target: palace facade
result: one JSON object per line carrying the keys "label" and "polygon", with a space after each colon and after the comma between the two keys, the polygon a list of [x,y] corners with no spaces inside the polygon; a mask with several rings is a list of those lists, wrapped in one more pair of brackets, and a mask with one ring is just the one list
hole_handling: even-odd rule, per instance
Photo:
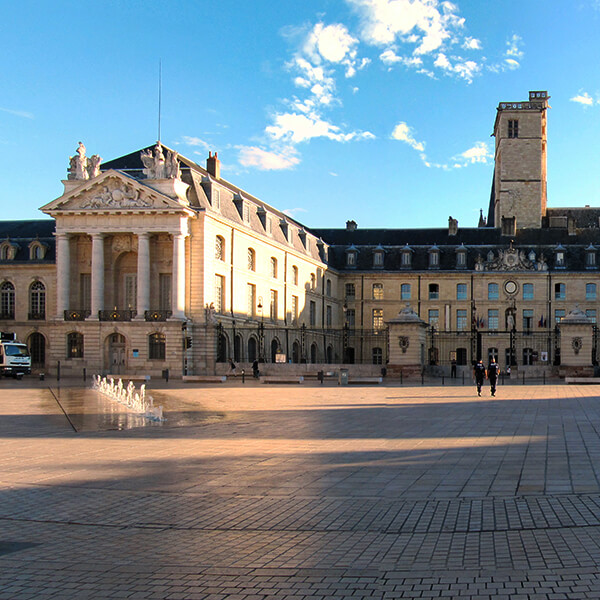
{"label": "palace facade", "polygon": [[465,371],[479,357],[535,372],[561,368],[560,322],[578,305],[578,317],[590,323],[594,334],[585,362],[596,364],[596,319],[599,308],[597,252],[600,247],[600,208],[548,208],[546,178],[546,123],[549,97],[546,91],[532,91],[527,101],[499,103],[495,123],[495,169],[487,216],[481,215],[476,227],[461,227],[451,216],[443,229],[361,229],[351,220],[341,229],[310,228],[221,178],[217,153],[201,166],[159,143],[105,163],[96,155],[87,158],[83,143],[71,159],[63,195],[40,209],[51,219],[0,222],[0,330],[14,332],[29,344],[36,369],[50,373],[59,366],[63,373],[99,372],[159,375],[168,369],[171,375],[224,373],[229,359],[245,364],[257,359],[290,369],[326,364],[371,365],[378,369],[388,364],[396,344],[388,326],[408,304],[427,329],[418,360],[423,368],[447,373],[453,363]]}

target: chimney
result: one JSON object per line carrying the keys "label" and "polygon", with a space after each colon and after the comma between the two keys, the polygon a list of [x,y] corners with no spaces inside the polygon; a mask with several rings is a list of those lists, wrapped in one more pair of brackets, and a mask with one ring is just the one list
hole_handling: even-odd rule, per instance
{"label": "chimney", "polygon": [[357,223],[353,220],[350,220],[346,222],[346,230],[349,231],[355,231],[357,227]]}
{"label": "chimney", "polygon": [[449,236],[456,236],[458,231],[458,220],[453,218],[449,215],[448,224],[448,232]]}
{"label": "chimney", "polygon": [[220,162],[218,158],[218,153],[216,152],[212,156],[212,152],[209,151],[209,156],[206,163],[206,168],[209,174],[216,179],[220,179]]}

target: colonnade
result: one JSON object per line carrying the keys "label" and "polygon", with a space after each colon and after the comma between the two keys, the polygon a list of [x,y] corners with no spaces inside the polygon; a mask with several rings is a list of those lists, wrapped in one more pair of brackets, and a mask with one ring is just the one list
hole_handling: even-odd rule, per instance
{"label": "colonnade", "polygon": [[[99,312],[105,309],[104,301],[105,293],[105,239],[110,233],[97,232],[92,234],[91,289],[91,313],[87,320],[99,320]],[[64,232],[56,232],[57,297],[57,319],[64,319],[65,311],[72,309],[70,305],[70,238],[72,234]],[[137,278],[136,319],[144,320],[146,311],[151,310],[150,301],[150,232],[134,232],[138,239],[137,266]],[[186,235],[180,232],[173,232],[172,291],[172,319],[185,319],[185,241]]]}

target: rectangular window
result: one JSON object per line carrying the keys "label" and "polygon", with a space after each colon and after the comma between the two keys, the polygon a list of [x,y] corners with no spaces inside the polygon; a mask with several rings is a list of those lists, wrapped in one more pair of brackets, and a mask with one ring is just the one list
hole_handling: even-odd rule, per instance
{"label": "rectangular window", "polygon": [[277,309],[277,295],[278,297],[277,291],[271,289],[270,294],[270,317],[271,321],[276,321],[278,312]]}
{"label": "rectangular window", "polygon": [[594,323],[596,323],[596,310],[594,309],[586,309],[586,316]]}
{"label": "rectangular window", "polygon": [[596,266],[596,255],[595,251],[587,251],[586,256],[586,265],[588,268],[592,268]]}
{"label": "rectangular window", "polygon": [[411,298],[411,284],[402,284],[401,287],[401,300],[410,300]]}
{"label": "rectangular window", "polygon": [[566,296],[566,285],[563,283],[556,283],[555,286],[555,300],[565,300]]}
{"label": "rectangular window", "polygon": [[80,281],[79,300],[80,304],[79,308],[82,310],[91,310],[91,273],[80,273]]}
{"label": "rectangular window", "polygon": [[409,268],[411,265],[411,252],[409,251],[403,251],[401,255],[401,266],[405,268]]}
{"label": "rectangular window", "polygon": [[526,309],[524,310],[523,311],[523,331],[530,331],[533,327],[533,310],[531,309]]}
{"label": "rectangular window", "polygon": [[459,300],[466,300],[467,298],[467,285],[463,283],[459,284],[457,284],[456,289],[456,299]]}
{"label": "rectangular window", "polygon": [[212,188],[212,196],[213,204],[212,202],[213,209],[218,210],[220,209],[220,190]]}
{"label": "rectangular window", "polygon": [[534,288],[533,284],[529,283],[525,283],[524,285],[523,283],[523,300],[533,300],[534,298]]}
{"label": "rectangular window", "polygon": [[555,266],[558,268],[564,268],[565,266],[565,255],[563,251],[557,251],[555,255]]}
{"label": "rectangular window", "polygon": [[488,300],[498,300],[499,296],[499,285],[496,283],[489,283],[488,286]]}
{"label": "rectangular window", "polygon": [[439,298],[439,285],[437,284],[429,284],[429,300],[438,300]]}
{"label": "rectangular window", "polygon": [[463,309],[461,309],[456,311],[457,325],[457,330],[461,331],[467,329],[467,310]]}
{"label": "rectangular window", "polygon": [[518,120],[508,120],[508,137],[511,138],[518,138]]}
{"label": "rectangular window", "polygon": [[225,288],[224,277],[219,275],[215,275],[215,282],[214,303],[214,307],[216,312],[221,314],[224,310],[224,292]]}
{"label": "rectangular window", "polygon": [[346,262],[347,266],[355,266],[356,264],[356,253],[354,252],[348,252],[346,256]]}
{"label": "rectangular window", "polygon": [[563,309],[556,309],[555,312],[555,323],[560,323],[560,322],[565,316],[565,310]]}
{"label": "rectangular window", "polygon": [[462,251],[461,251],[457,253],[457,267],[462,268],[466,266],[466,252]]}
{"label": "rectangular window", "polygon": [[383,266],[384,262],[384,253],[380,251],[378,251],[374,253],[374,263],[373,261],[374,266]]}
{"label": "rectangular window", "polygon": [[355,297],[355,284],[353,283],[349,283],[345,284],[345,295],[346,299],[354,299]]}
{"label": "rectangular window", "polygon": [[349,328],[353,328],[355,325],[355,309],[347,309],[346,312],[345,320],[346,324]]}
{"label": "rectangular window", "polygon": [[383,309],[373,309],[372,313],[372,317],[373,329],[381,329],[384,327],[383,314]]}
{"label": "rectangular window", "polygon": [[597,292],[597,288],[596,284],[592,283],[588,283],[587,285],[586,283],[586,300],[596,300]]}
{"label": "rectangular window", "polygon": [[172,278],[170,273],[159,273],[159,310],[163,311],[167,311],[171,310],[172,304],[171,300],[172,294]]}
{"label": "rectangular window", "polygon": [[309,325],[313,328],[316,324],[316,302],[311,300],[309,306]]}
{"label": "rectangular window", "polygon": [[250,220],[250,210],[248,202],[244,202],[243,205],[243,221],[247,224]]}
{"label": "rectangular window", "polygon": [[255,316],[256,298],[256,286],[252,284],[247,284],[247,312],[248,316],[253,317]]}
{"label": "rectangular window", "polygon": [[137,274],[126,274],[124,277],[124,309],[135,311],[137,304]]}
{"label": "rectangular window", "polygon": [[439,265],[439,253],[438,251],[434,251],[429,253],[429,266],[433,268],[438,267]]}
{"label": "rectangular window", "polygon": [[488,309],[488,330],[498,330],[499,322],[499,313],[498,309]]}
{"label": "rectangular window", "polygon": [[291,299],[291,318],[292,324],[297,324],[298,320],[298,296],[292,296]]}
{"label": "rectangular window", "polygon": [[434,327],[437,328],[439,327],[439,310],[437,309],[429,309],[428,312],[428,321],[429,325]]}
{"label": "rectangular window", "polygon": [[373,284],[372,288],[373,300],[383,300],[383,284],[377,283]]}
{"label": "rectangular window", "polygon": [[331,329],[332,325],[332,306],[328,305],[326,307],[326,327]]}

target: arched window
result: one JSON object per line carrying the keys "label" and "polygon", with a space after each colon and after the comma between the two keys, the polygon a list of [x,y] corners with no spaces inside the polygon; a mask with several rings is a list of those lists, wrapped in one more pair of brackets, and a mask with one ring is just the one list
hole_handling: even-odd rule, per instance
{"label": "arched window", "polygon": [[154,360],[165,360],[166,350],[166,339],[164,334],[159,332],[148,335],[148,344],[149,352],[148,350],[149,359]]}
{"label": "arched window", "polygon": [[247,257],[247,266],[248,270],[253,271],[257,270],[256,269],[256,254],[254,249],[252,248],[248,248]]}
{"label": "arched window", "polygon": [[248,362],[252,362],[258,358],[257,351],[257,341],[255,337],[251,336],[248,340]]}
{"label": "arched window", "polygon": [[38,281],[32,283],[29,289],[29,319],[45,319],[45,287],[43,283]]}
{"label": "arched window", "polygon": [[215,259],[223,261],[225,260],[225,241],[223,237],[218,235],[215,239]]}
{"label": "arched window", "polygon": [[275,257],[271,257],[270,260],[270,273],[271,277],[276,279],[277,277],[277,260]]}
{"label": "arched window", "polygon": [[46,252],[46,246],[37,240],[36,240],[30,244],[29,248],[29,252],[30,260],[39,260],[44,259]]}
{"label": "arched window", "polygon": [[84,354],[84,337],[81,333],[77,332],[72,332],[67,335],[67,358],[83,358]]}
{"label": "arched window", "polygon": [[293,342],[292,349],[292,362],[296,364],[300,362],[300,345],[298,341],[297,340]]}
{"label": "arched window", "polygon": [[298,275],[298,269],[296,266],[292,266],[292,279],[293,285],[298,285],[298,280],[299,282]]}
{"label": "arched window", "polygon": [[310,349],[310,362],[314,364],[315,363],[317,362],[317,351],[318,351],[316,343],[312,343]]}
{"label": "arched window", "polygon": [[15,319],[15,290],[14,286],[11,282],[5,281],[0,286],[0,318],[5,319]]}
{"label": "arched window", "polygon": [[378,347],[374,347],[372,350],[372,364],[379,365],[383,364],[383,355],[382,348]]}
{"label": "arched window", "polygon": [[242,337],[240,334],[236,334],[235,338],[234,339],[234,360],[239,363],[242,359]]}

